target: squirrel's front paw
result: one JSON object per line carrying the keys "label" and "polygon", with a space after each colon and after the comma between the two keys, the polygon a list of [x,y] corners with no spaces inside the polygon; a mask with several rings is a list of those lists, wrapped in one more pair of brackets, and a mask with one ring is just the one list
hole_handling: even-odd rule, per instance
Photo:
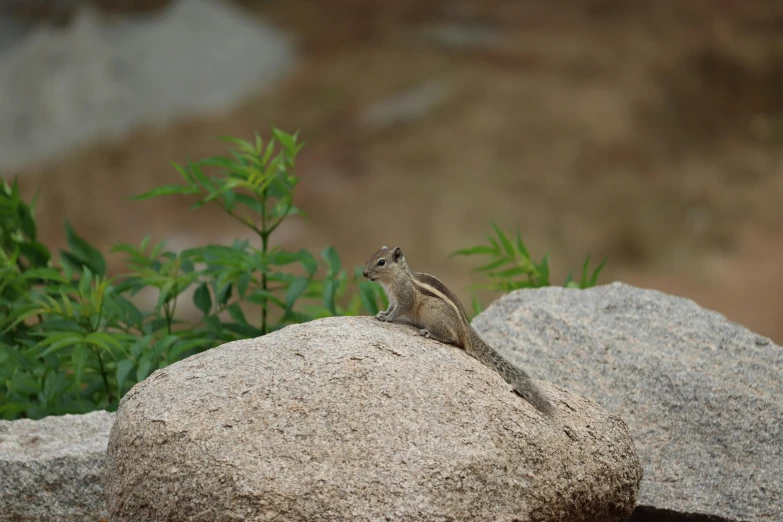
{"label": "squirrel's front paw", "polygon": [[428,330],[426,329],[421,329],[420,331],[419,329],[419,334],[424,337],[430,339],[432,338]]}
{"label": "squirrel's front paw", "polygon": [[381,321],[387,321],[388,314],[386,312],[382,311],[376,314],[375,318]]}

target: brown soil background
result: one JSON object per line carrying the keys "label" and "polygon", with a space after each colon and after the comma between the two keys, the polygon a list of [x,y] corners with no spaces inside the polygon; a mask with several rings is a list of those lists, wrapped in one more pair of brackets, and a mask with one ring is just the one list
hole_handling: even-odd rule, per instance
{"label": "brown soil background", "polygon": [[[64,245],[63,219],[69,220],[78,232],[105,251],[118,242],[135,242],[148,233],[176,248],[245,235],[232,221],[207,208],[188,214],[189,201],[172,198],[136,203],[127,197],[178,179],[171,164],[227,151],[212,135],[251,137],[256,129],[266,136],[271,125],[300,132],[307,143],[300,160],[297,203],[309,216],[281,229],[277,241],[289,248],[319,249],[333,243],[346,266],[360,265],[380,245],[401,245],[414,269],[437,274],[468,303],[470,283],[481,282],[469,260],[446,257],[453,250],[481,242],[491,220],[510,230],[518,226],[535,257],[550,251],[554,281],[559,282],[588,254],[609,260],[600,282],[620,281],[687,297],[783,344],[783,118],[783,4],[777,1],[683,0],[575,0],[564,2],[401,0],[376,2],[299,0],[295,1],[239,2],[248,12],[274,21],[294,34],[304,56],[299,68],[283,83],[226,113],[178,122],[162,128],[140,128],[121,141],[96,143],[54,161],[17,172],[28,195],[40,190],[38,210],[41,239],[54,248]],[[447,83],[451,93],[444,103],[420,119],[374,132],[360,127],[360,114],[376,102],[432,79]],[[498,39],[485,47],[453,51],[412,37],[417,28],[443,23],[491,25],[501,31]],[[122,257],[110,257],[114,274],[122,270]],[[494,296],[480,293],[485,305]]]}

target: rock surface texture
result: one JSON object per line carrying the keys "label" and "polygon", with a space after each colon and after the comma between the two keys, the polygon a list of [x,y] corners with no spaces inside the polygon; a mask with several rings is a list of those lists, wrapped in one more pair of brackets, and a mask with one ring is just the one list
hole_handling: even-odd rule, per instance
{"label": "rock surface texture", "polygon": [[541,381],[541,388],[557,407],[554,419],[545,418],[527,402],[513,394],[499,376],[456,348],[420,337],[411,326],[383,324],[370,317],[340,317],[291,326],[258,339],[230,343],[159,370],[131,390],[122,400],[110,438],[107,455],[106,489],[111,522],[280,520],[293,521],[345,520],[602,521],[624,520],[633,510],[642,469],[625,423],[587,399]]}
{"label": "rock surface texture", "polygon": [[685,299],[617,283],[587,290],[555,288],[520,291],[504,296],[474,320],[474,326],[487,342],[538,377],[591,398],[628,422],[645,470],[634,520],[685,520],[688,514],[687,520],[734,521],[783,521],[783,347]]}
{"label": "rock surface texture", "polygon": [[32,522],[97,521],[106,515],[102,479],[106,448],[114,414],[102,411],[81,415],[64,415],[36,420],[0,421],[0,522]]}

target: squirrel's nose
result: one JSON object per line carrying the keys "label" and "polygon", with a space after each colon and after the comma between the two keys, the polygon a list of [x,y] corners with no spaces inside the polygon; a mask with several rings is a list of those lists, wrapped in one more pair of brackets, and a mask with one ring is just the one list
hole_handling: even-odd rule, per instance
{"label": "squirrel's nose", "polygon": [[364,277],[367,278],[368,276],[369,275],[367,270],[365,269],[363,272]]}

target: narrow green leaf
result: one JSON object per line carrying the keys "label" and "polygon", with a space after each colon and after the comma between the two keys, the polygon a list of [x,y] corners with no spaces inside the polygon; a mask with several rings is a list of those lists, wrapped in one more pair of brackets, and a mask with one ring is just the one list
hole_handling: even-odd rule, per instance
{"label": "narrow green leaf", "polygon": [[266,165],[271,157],[274,151],[275,140],[270,140],[262,157],[261,160],[264,165]]}
{"label": "narrow green leaf", "polygon": [[472,301],[472,306],[474,315],[477,315],[481,313],[483,309],[478,297],[474,294],[473,293],[471,303]]}
{"label": "narrow green leaf", "polygon": [[112,348],[122,351],[124,350],[124,344],[116,336],[106,332],[93,332],[84,337],[84,342],[100,348],[105,352],[112,353]]}
{"label": "narrow green leaf", "polygon": [[125,380],[129,374],[132,369],[134,365],[133,361],[128,359],[124,359],[117,362],[116,374],[117,388],[117,395],[120,396],[122,395],[122,391]]}
{"label": "narrow green leaf", "polygon": [[244,194],[239,193],[235,195],[235,201],[244,205],[254,212],[260,214],[265,210],[261,202],[257,199],[251,196]]}
{"label": "narrow green leaf", "polygon": [[195,181],[193,177],[187,169],[181,165],[176,163],[177,162],[172,162],[172,165],[175,169],[180,175],[188,184],[190,186],[196,189]]}
{"label": "narrow green leaf", "polygon": [[206,282],[202,282],[198,287],[194,293],[193,300],[194,305],[205,315],[209,313],[212,307],[212,301],[208,286]]}
{"label": "narrow green leaf", "polygon": [[242,324],[248,324],[244,314],[239,304],[235,303],[226,308],[231,318],[236,322]]}
{"label": "narrow green leaf", "polygon": [[195,186],[181,185],[163,185],[142,194],[132,196],[131,199],[136,200],[144,200],[162,196],[173,195],[193,195],[199,193],[199,189]]}
{"label": "narrow green leaf", "polygon": [[222,329],[222,324],[219,318],[214,315],[205,317],[205,323],[210,331],[217,336],[221,336],[223,328]]}
{"label": "narrow green leaf", "polygon": [[89,288],[93,276],[92,272],[89,268],[85,266],[84,270],[80,279],[78,287],[80,295],[84,296]]}
{"label": "narrow green leaf", "polygon": [[498,267],[510,262],[510,260],[505,258],[500,258],[472,270],[474,272],[487,272],[493,270]]}
{"label": "narrow green leaf", "polygon": [[597,283],[598,278],[602,270],[605,266],[606,262],[605,258],[594,271],[592,276],[589,282],[589,287],[594,287]]}
{"label": "narrow green leaf", "polygon": [[152,367],[152,362],[148,356],[145,356],[140,359],[137,369],[136,376],[136,381],[140,382],[147,378],[147,376],[151,373]]}
{"label": "narrow green leaf", "polygon": [[209,193],[215,192],[215,188],[212,183],[202,171],[198,164],[188,160],[188,171],[203,188]]}
{"label": "narrow green leaf", "polygon": [[37,235],[37,228],[31,207],[21,202],[18,209],[18,214],[20,225],[22,232],[27,239],[32,242],[35,242]]}
{"label": "narrow green leaf", "polygon": [[543,258],[540,264],[536,267],[539,273],[538,280],[538,286],[549,286],[549,267],[548,260],[550,254],[546,253]]}
{"label": "narrow green leaf", "polygon": [[284,301],[286,309],[290,311],[292,308],[295,302],[306,288],[310,278],[297,277],[289,286],[286,292]]}
{"label": "narrow green leaf", "polygon": [[219,292],[217,297],[217,301],[221,306],[225,306],[230,299],[232,295],[233,289],[233,285],[230,281],[222,287]]}
{"label": "narrow green leaf", "polygon": [[377,304],[376,293],[374,287],[377,283],[363,282],[359,282],[359,293],[363,308],[371,315],[376,315],[379,311]]}
{"label": "narrow green leaf", "polygon": [[20,254],[30,261],[31,266],[36,267],[46,267],[51,257],[50,252],[46,246],[39,242],[36,241],[32,242],[18,244]]}
{"label": "narrow green leaf", "polygon": [[341,269],[341,264],[339,256],[333,246],[330,246],[321,251],[321,257],[327,262],[328,268],[328,275],[336,275]]}
{"label": "narrow green leaf", "polygon": [[493,255],[496,251],[492,247],[481,245],[457,250],[451,253],[448,257],[458,256],[460,255],[464,256],[475,255]]}
{"label": "narrow green leaf", "polygon": [[248,287],[253,277],[248,273],[243,273],[238,277],[237,282],[237,291],[240,298],[244,298]]}
{"label": "narrow green leaf", "polygon": [[35,268],[24,271],[20,277],[26,281],[30,281],[38,279],[58,283],[65,283],[69,281],[56,269],[52,268]]}
{"label": "narrow green leaf", "polygon": [[46,350],[43,351],[40,355],[41,358],[45,357],[50,354],[56,352],[65,347],[71,346],[78,345],[82,344],[82,337],[77,334],[70,334],[55,342],[51,342]]}
{"label": "narrow green leaf", "polygon": [[508,256],[512,258],[515,257],[515,254],[513,246],[508,238],[498,226],[494,222],[490,223],[497,236],[500,240]]}
{"label": "narrow green leaf", "polygon": [[86,347],[83,343],[78,343],[72,352],[72,363],[74,370],[74,383],[73,381],[74,390],[79,391],[83,380],[85,363],[87,359],[88,351]]}
{"label": "narrow green leaf", "polygon": [[167,302],[175,296],[172,295],[172,291],[176,281],[172,280],[167,280],[164,284],[160,290],[157,303],[156,308],[160,308],[163,304]]}
{"label": "narrow green leaf", "polygon": [[524,275],[534,274],[535,270],[532,266],[528,267],[522,266],[518,266],[507,269],[489,274],[492,277],[505,279],[509,279],[517,276]]}
{"label": "narrow green leaf", "polygon": [[95,247],[91,245],[76,233],[66,220],[65,225],[67,241],[71,250],[69,253],[78,258],[81,263],[89,268],[96,274],[104,277],[106,269],[105,261],[101,253]]}
{"label": "narrow green leaf", "polygon": [[64,289],[60,287],[60,294],[63,304],[64,310],[65,308],[66,313],[69,318],[74,318],[74,311],[71,303]]}
{"label": "narrow green leaf", "polygon": [[324,305],[328,312],[333,316],[339,315],[336,309],[335,304],[335,298],[337,286],[337,281],[330,278],[323,281],[323,299]]}
{"label": "narrow green leaf", "polygon": [[278,297],[269,291],[265,291],[259,288],[253,290],[247,298],[248,301],[256,304],[265,305],[269,302],[271,302],[277,305],[282,308],[286,308],[284,302]]}
{"label": "narrow green leaf", "polygon": [[238,163],[228,158],[219,156],[213,156],[196,162],[199,166],[203,166],[214,167],[223,169],[227,171],[231,171],[240,165]]}
{"label": "narrow green leaf", "polygon": [[580,281],[580,288],[586,288],[589,282],[588,270],[590,258],[590,254],[588,253],[582,267],[582,273]]}
{"label": "narrow green leaf", "polygon": [[516,245],[517,249],[524,258],[530,262],[531,258],[527,248],[522,239],[519,229],[517,229],[516,240]]}
{"label": "narrow green leaf", "polygon": [[295,141],[293,136],[279,129],[274,128],[272,132],[273,137],[286,149],[289,153],[293,151],[295,145]]}
{"label": "narrow green leaf", "polygon": [[199,352],[212,347],[216,344],[209,339],[203,338],[186,341],[180,341],[174,344],[167,353],[167,360],[172,361],[176,361],[181,360],[186,353],[192,350]]}

